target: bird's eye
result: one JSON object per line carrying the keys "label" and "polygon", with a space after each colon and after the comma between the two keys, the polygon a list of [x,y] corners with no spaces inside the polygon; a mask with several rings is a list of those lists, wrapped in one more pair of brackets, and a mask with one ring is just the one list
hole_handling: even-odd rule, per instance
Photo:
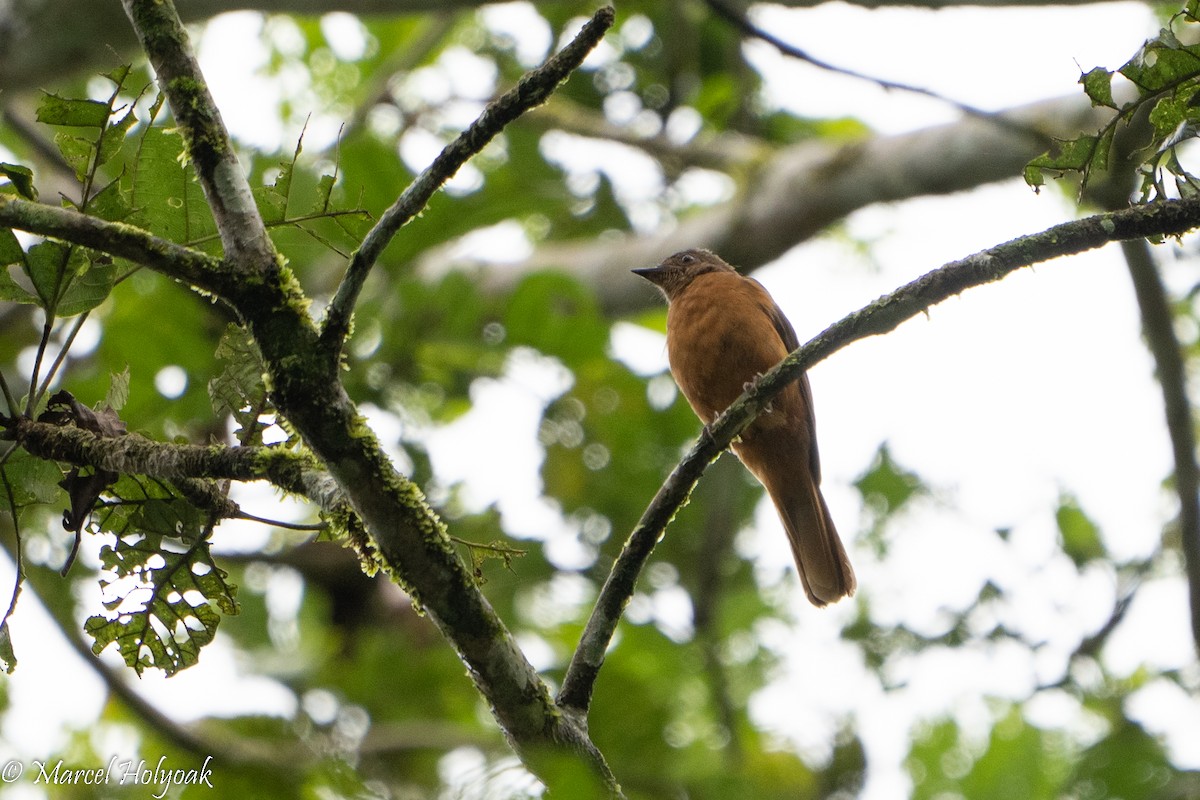
{"label": "bird's eye", "polygon": [[679,259],[679,263],[683,265],[689,265],[695,262],[696,260],[695,256],[688,254],[682,254]]}

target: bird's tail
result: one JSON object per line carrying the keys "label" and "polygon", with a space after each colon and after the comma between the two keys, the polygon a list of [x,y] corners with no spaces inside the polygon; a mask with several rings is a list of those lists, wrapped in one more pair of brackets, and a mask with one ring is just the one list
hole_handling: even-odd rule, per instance
{"label": "bird's tail", "polygon": [[856,579],[851,565],[819,487],[809,480],[796,487],[795,497],[778,498],[772,491],[772,497],[784,525],[803,586],[810,601],[817,606],[823,606],[853,594],[856,588]]}
{"label": "bird's tail", "polygon": [[778,512],[787,534],[802,583],[808,597],[815,606],[823,606],[853,594],[856,588],[855,575],[824,499],[805,459],[793,450],[776,450],[785,443],[771,441],[764,436],[753,446],[735,445],[734,449],[767,490]]}

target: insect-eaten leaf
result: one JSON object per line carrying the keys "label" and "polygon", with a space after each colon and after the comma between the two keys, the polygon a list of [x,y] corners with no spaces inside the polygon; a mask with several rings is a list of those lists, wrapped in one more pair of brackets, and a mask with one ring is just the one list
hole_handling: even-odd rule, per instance
{"label": "insect-eaten leaf", "polygon": [[1096,67],[1081,76],[1079,81],[1094,106],[1100,106],[1118,109],[1113,97],[1111,85],[1112,73],[1100,67]]}
{"label": "insect-eaten leaf", "polygon": [[[1082,172],[1085,176],[1093,166],[1102,166],[1095,162],[1106,153],[1099,135],[1081,135],[1075,139],[1056,142],[1055,147],[1030,161],[1025,168],[1024,175],[1027,184],[1036,188],[1044,185],[1044,172],[1050,171],[1058,175],[1071,171]],[[1107,140],[1111,143],[1111,137]]]}
{"label": "insect-eaten leaf", "polygon": [[[142,529],[118,538],[116,544],[101,549],[105,613],[89,617],[84,628],[94,639],[93,650],[97,655],[114,642],[126,663],[140,675],[147,668],[159,669],[169,676],[198,662],[200,649],[213,640],[222,614],[237,614],[236,586],[227,581],[228,575],[212,562],[208,540],[201,537],[186,545],[155,530]],[[191,516],[182,501],[157,502],[153,511],[138,514],[149,527],[187,528],[190,524],[182,518]]]}

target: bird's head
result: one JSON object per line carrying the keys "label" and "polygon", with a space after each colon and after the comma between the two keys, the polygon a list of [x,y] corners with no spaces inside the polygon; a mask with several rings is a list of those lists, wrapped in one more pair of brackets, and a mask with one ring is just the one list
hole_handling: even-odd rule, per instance
{"label": "bird's head", "polygon": [[675,253],[654,267],[632,269],[632,272],[654,283],[662,292],[669,302],[685,290],[696,277],[705,273],[718,271],[735,272],[735,270],[719,256],[705,249],[690,249]]}

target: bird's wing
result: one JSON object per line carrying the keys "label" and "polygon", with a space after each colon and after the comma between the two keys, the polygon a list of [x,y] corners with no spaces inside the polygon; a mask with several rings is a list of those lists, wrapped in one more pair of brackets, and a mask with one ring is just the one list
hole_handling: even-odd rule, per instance
{"label": "bird's wing", "polygon": [[[803,406],[806,412],[810,444],[809,459],[811,472],[815,483],[819,485],[821,480],[819,456],[816,436],[814,403],[807,374],[802,374],[798,382]],[[797,349],[800,345],[793,327],[778,305],[774,302],[763,285],[753,278],[748,278],[762,290],[763,309],[772,323],[781,340],[789,353]]]}

